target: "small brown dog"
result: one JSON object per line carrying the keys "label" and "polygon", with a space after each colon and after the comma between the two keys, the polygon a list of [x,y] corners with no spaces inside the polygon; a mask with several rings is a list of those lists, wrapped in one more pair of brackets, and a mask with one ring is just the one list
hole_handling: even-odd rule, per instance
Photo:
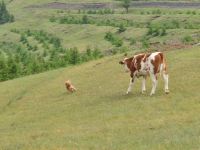
{"label": "small brown dog", "polygon": [[72,84],[70,81],[71,80],[67,80],[66,82],[65,80],[65,85],[67,90],[72,93],[76,91],[76,89]]}

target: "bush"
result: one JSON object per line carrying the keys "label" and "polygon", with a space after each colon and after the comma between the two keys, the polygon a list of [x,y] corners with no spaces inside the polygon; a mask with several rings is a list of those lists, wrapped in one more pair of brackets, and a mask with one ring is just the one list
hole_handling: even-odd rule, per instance
{"label": "bush", "polygon": [[108,41],[112,41],[113,39],[113,34],[111,32],[107,32],[104,38],[108,40]]}
{"label": "bush", "polygon": [[75,65],[73,64],[78,64],[80,61],[80,56],[79,52],[77,48],[73,48],[69,50],[70,54],[70,56],[69,63]]}
{"label": "bush", "polygon": [[126,31],[126,29],[122,23],[119,27],[118,32],[121,33]]}
{"label": "bush", "polygon": [[154,10],[153,9],[152,14],[161,14],[162,13],[160,9],[156,9],[158,10]]}
{"label": "bush", "polygon": [[186,35],[188,36],[183,37],[182,42],[185,43],[190,43],[194,40],[193,39],[190,35]]}
{"label": "bush", "polygon": [[82,18],[82,24],[88,24],[89,22],[89,17],[88,19],[87,15],[84,15]]}
{"label": "bush", "polygon": [[191,11],[189,9],[186,14],[191,14]]}
{"label": "bush", "polygon": [[103,57],[103,56],[100,50],[96,48],[95,48],[93,52],[92,53],[93,58],[95,59]]}
{"label": "bush", "polygon": [[24,43],[24,44],[28,42],[26,37],[23,33],[20,38],[20,42]]}
{"label": "bush", "polygon": [[166,30],[163,26],[160,30],[160,36],[164,36],[168,33],[166,33]]}
{"label": "bush", "polygon": [[195,15],[196,15],[196,11],[192,11],[192,14]]}
{"label": "bush", "polygon": [[122,39],[118,38],[114,38],[116,39],[111,43],[117,47],[121,47],[123,44],[123,43]]}
{"label": "bush", "polygon": [[51,16],[49,20],[51,21],[49,22],[55,22],[56,20],[55,16]]}
{"label": "bush", "polygon": [[117,47],[119,47],[123,45],[123,43],[122,39],[121,39],[113,34],[114,33],[108,32],[107,32],[104,38],[109,41],[114,45]]}
{"label": "bush", "polygon": [[166,31],[165,27],[156,26],[152,26],[150,25],[148,30],[147,35],[150,35],[155,37],[156,36],[165,36],[167,34]]}

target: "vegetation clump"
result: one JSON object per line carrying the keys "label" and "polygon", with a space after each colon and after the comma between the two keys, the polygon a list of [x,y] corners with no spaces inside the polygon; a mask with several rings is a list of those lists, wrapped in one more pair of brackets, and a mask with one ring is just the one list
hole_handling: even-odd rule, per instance
{"label": "vegetation clump", "polygon": [[121,47],[123,44],[123,43],[122,39],[117,36],[114,34],[110,32],[107,32],[104,38],[108,41],[110,42],[117,47]]}
{"label": "vegetation clump", "polygon": [[9,13],[3,0],[1,3],[0,1],[0,24],[3,24],[9,22],[14,22],[14,16]]}

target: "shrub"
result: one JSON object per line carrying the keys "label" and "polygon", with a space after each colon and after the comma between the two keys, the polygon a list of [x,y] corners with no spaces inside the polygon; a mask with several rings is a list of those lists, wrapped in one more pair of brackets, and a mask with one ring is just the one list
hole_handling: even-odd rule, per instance
{"label": "shrub", "polygon": [[20,38],[20,42],[25,43],[23,44],[27,43],[27,39],[25,35],[23,33]]}
{"label": "shrub", "polygon": [[165,27],[156,26],[152,26],[150,25],[148,30],[147,35],[156,36],[162,36],[166,35],[166,31]]}
{"label": "shrub", "polygon": [[162,13],[160,9],[156,9],[158,10],[154,10],[153,9],[152,14],[161,14]]}
{"label": "shrub", "polygon": [[89,22],[89,17],[88,19],[87,15],[84,15],[82,18],[82,24],[88,24]]}
{"label": "shrub", "polygon": [[70,56],[69,63],[72,64],[78,64],[80,61],[80,56],[79,52],[77,48],[73,48],[69,50],[70,52]]}
{"label": "shrub", "polygon": [[104,38],[108,40],[109,41],[113,40],[113,34],[111,32],[107,32]]}
{"label": "shrub", "polygon": [[124,32],[125,30],[126,32],[126,29],[123,24],[120,24],[118,31],[120,33]]}
{"label": "shrub", "polygon": [[114,45],[117,47],[119,47],[123,45],[123,43],[122,39],[121,39],[112,33],[111,32],[107,32],[104,38],[109,41]]}
{"label": "shrub", "polygon": [[193,38],[189,35],[185,36],[184,36],[182,40],[183,43],[191,43],[193,40]]}
{"label": "shrub", "polygon": [[189,10],[188,9],[187,14],[191,14],[191,11]]}
{"label": "shrub", "polygon": [[192,11],[192,14],[195,15],[196,15],[196,11]]}
{"label": "shrub", "polygon": [[56,17],[55,16],[51,16],[49,20],[51,21],[49,22],[55,22],[56,21]]}
{"label": "shrub", "polygon": [[121,47],[123,44],[123,43],[122,39],[118,38],[114,38],[116,39],[111,43],[117,47]]}
{"label": "shrub", "polygon": [[103,57],[103,55],[99,49],[95,48],[93,52],[92,53],[93,58],[95,59]]}
{"label": "shrub", "polygon": [[160,36],[164,36],[168,33],[166,33],[166,30],[163,26],[160,30]]}

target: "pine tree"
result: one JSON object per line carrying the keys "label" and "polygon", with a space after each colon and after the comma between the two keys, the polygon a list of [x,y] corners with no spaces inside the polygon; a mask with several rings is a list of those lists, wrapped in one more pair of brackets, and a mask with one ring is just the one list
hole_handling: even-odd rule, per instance
{"label": "pine tree", "polygon": [[8,79],[7,74],[7,64],[5,59],[4,56],[0,55],[0,81],[4,81]]}
{"label": "pine tree", "polygon": [[128,13],[130,5],[130,2],[132,1],[128,0],[123,0],[122,6],[126,9],[126,13]]}
{"label": "pine tree", "polygon": [[77,49],[78,48],[72,48],[74,49],[70,49],[70,61],[69,59],[70,64],[76,64],[80,62],[80,55]]}
{"label": "pine tree", "polygon": [[3,0],[0,4],[0,24],[3,24],[7,22],[13,22],[14,20],[14,16],[9,14],[9,13],[6,8],[6,6]]}

